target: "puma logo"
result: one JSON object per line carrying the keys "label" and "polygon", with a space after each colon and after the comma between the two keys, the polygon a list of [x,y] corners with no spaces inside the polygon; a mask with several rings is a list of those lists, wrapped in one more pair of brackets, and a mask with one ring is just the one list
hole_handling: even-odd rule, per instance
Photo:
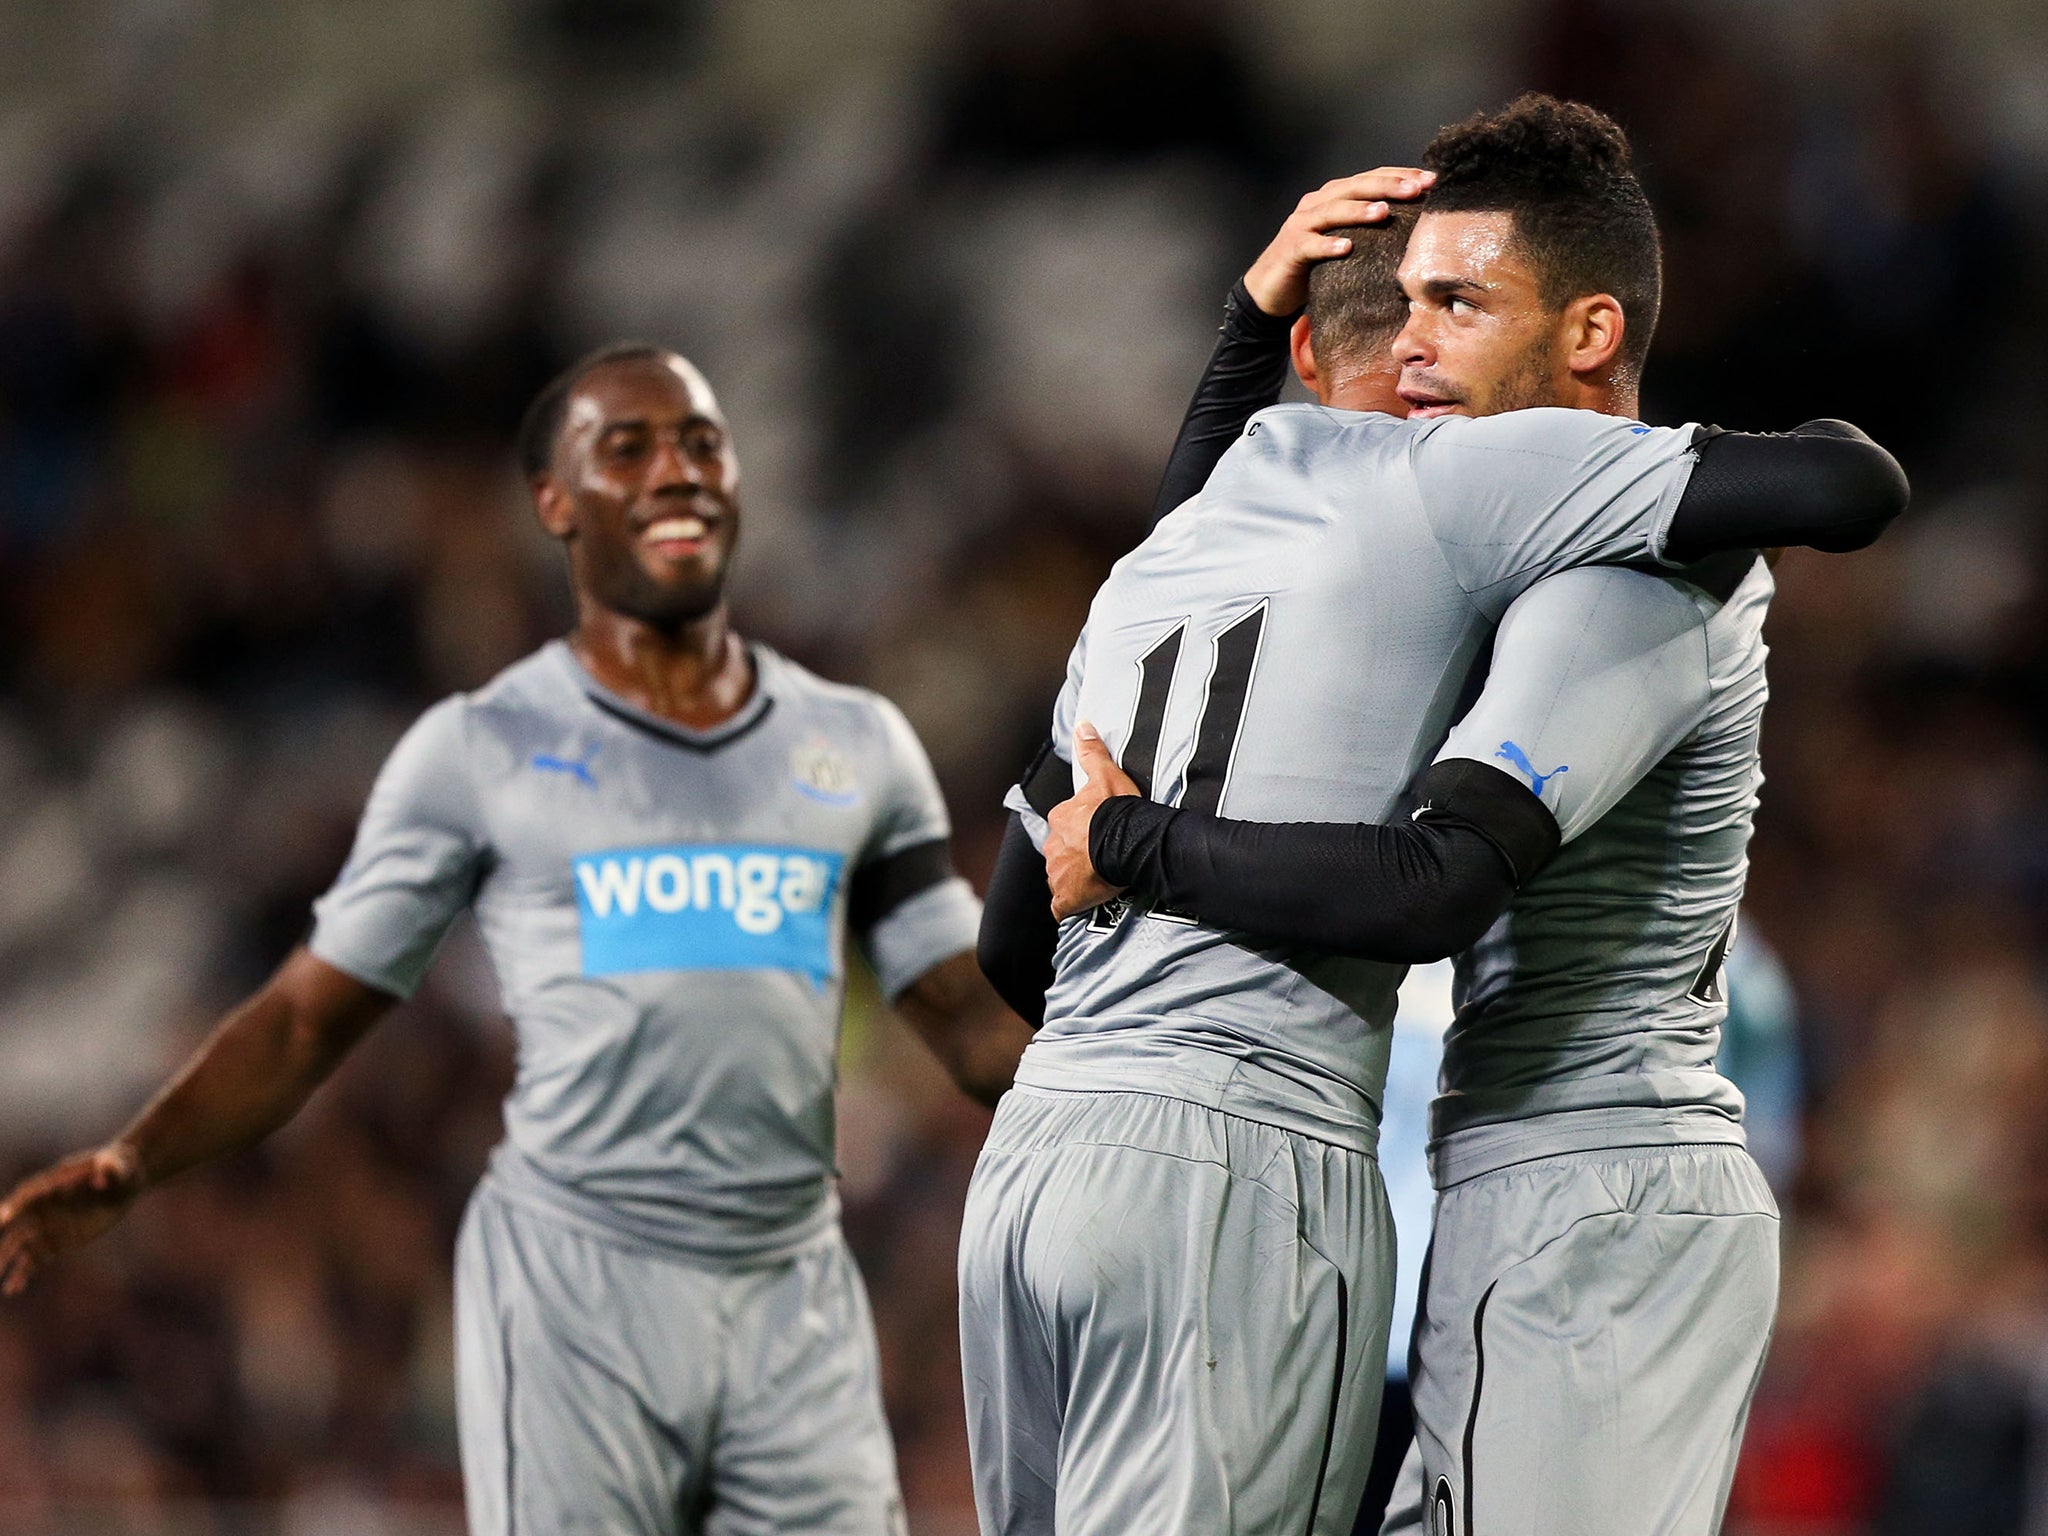
{"label": "puma logo", "polygon": [[544,753],[535,755],[531,760],[531,766],[538,771],[561,773],[572,777],[593,790],[598,786],[589,766],[599,750],[594,746],[581,761]]}
{"label": "puma logo", "polygon": [[1548,773],[1539,773],[1523,750],[1513,741],[1504,741],[1494,755],[1530,778],[1532,791],[1540,798],[1548,781],[1569,771],[1568,765],[1561,765]]}

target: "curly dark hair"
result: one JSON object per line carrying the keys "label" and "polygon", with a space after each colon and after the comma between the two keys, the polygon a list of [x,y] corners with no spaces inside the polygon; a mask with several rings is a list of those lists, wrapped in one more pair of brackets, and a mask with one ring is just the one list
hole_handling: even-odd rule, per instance
{"label": "curly dark hair", "polygon": [[578,384],[595,369],[616,362],[677,356],[671,348],[640,341],[617,341],[591,351],[558,374],[538,392],[524,412],[514,441],[521,471],[530,481],[548,473],[570,400]]}
{"label": "curly dark hair", "polygon": [[1661,245],[1654,213],[1636,173],[1627,136],[1614,120],[1591,106],[1527,92],[1496,113],[1481,113],[1440,130],[1424,152],[1424,165],[1438,173],[1425,205],[1429,211],[1510,212],[1518,241],[1532,263],[1543,303],[1556,309],[1585,294],[1608,293],[1620,303],[1626,322],[1619,364],[1631,379],[1638,378],[1656,325],[1661,299]]}
{"label": "curly dark hair", "polygon": [[1318,356],[1355,358],[1387,348],[1406,320],[1407,303],[1396,276],[1419,209],[1413,204],[1394,204],[1387,219],[1378,224],[1330,229],[1327,234],[1351,237],[1354,249],[1343,257],[1320,262],[1310,269],[1307,306]]}

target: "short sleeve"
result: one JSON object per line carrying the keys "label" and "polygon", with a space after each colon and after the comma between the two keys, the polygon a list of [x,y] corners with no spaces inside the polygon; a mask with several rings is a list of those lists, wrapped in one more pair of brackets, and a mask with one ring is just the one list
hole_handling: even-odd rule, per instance
{"label": "short sleeve", "polygon": [[1436,760],[1467,758],[1507,771],[1528,784],[1552,813],[1567,844],[1592,826],[1703,719],[1713,693],[1705,613],[1692,588],[1679,579],[1613,567],[1591,567],[1552,576],[1533,585],[1511,605],[1496,634],[1492,665],[1482,695],[1452,732]]}
{"label": "short sleeve", "polygon": [[423,980],[446,933],[475,894],[488,851],[471,780],[465,735],[465,700],[453,697],[427,712],[400,740],[381,770],[369,798],[350,856],[332,888],[316,902],[311,950],[317,956],[364,983],[400,997],[409,997]]}
{"label": "short sleeve", "polygon": [[1415,441],[1413,467],[1423,510],[1457,582],[1485,611],[1497,617],[1530,583],[1562,570],[1586,564],[1660,562],[1671,521],[1697,459],[1694,427],[1662,428],[1590,411],[1542,408],[1477,419],[1445,417]]}
{"label": "short sleeve", "polygon": [[852,879],[850,922],[886,996],[892,1000],[933,966],[976,945],[981,906],[968,883],[953,871],[950,848],[950,823],[937,779],[922,745],[900,710],[886,700],[875,700],[884,735],[884,785],[878,790],[878,821]]}

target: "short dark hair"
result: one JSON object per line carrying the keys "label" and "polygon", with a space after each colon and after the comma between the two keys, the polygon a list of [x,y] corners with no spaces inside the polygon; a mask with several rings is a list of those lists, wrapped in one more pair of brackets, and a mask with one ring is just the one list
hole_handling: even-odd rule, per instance
{"label": "short dark hair", "polygon": [[1386,220],[1376,224],[1331,229],[1327,233],[1352,239],[1353,250],[1345,256],[1317,263],[1309,270],[1307,310],[1317,351],[1321,358],[1354,357],[1389,346],[1406,321],[1407,302],[1396,276],[1419,209],[1413,204],[1395,204]]}
{"label": "short dark hair", "polygon": [[1629,377],[1639,376],[1656,325],[1661,299],[1661,244],[1653,211],[1636,173],[1627,136],[1614,120],[1591,106],[1527,92],[1496,113],[1480,113],[1440,131],[1424,152],[1424,166],[1438,173],[1427,197],[1426,211],[1510,212],[1517,239],[1533,266],[1543,303],[1555,310],[1584,295],[1607,292],[1618,300],[1626,317],[1620,364]]}
{"label": "short dark hair", "polygon": [[674,357],[673,349],[642,341],[611,342],[583,356],[557,375],[539,391],[524,412],[515,438],[519,467],[530,481],[548,472],[571,397],[584,378],[599,367],[618,362]]}

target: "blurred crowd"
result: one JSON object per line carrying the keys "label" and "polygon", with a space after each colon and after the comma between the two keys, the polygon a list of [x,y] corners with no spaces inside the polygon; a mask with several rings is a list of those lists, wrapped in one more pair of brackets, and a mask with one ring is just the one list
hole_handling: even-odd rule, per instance
{"label": "blurred crowd", "polygon": [[[1994,2],[1881,17],[1867,7],[1555,0],[1446,6],[1436,35],[1369,6],[1152,0],[895,0],[845,38],[854,9],[646,0],[351,1],[346,28],[310,2],[94,0],[94,28],[40,6],[0,20],[15,104],[0,119],[0,1178],[113,1132],[210,1023],[302,937],[383,752],[425,703],[477,684],[567,623],[558,557],[526,516],[508,435],[531,391],[586,346],[624,334],[678,344],[707,370],[735,427],[747,511],[735,590],[742,627],[828,676],[871,684],[903,704],[941,770],[967,871],[986,874],[1006,782],[1032,748],[1094,583],[1137,534],[1228,284],[1303,189],[1335,173],[1413,157],[1434,124],[1535,85],[1602,104],[1631,130],[1667,232],[1667,303],[1645,414],[1755,428],[1846,416],[1900,453],[1918,509],[1875,551],[1782,562],[1749,921],[1783,956],[1801,1020],[1803,1158],[1785,1173],[1785,1306],[1735,1494],[1731,1530],[1769,1536],[2048,1529],[2048,548],[2048,22]],[[0,1319],[0,1533],[457,1530],[448,1274],[454,1224],[497,1128],[511,1045],[479,946],[460,932],[420,998],[385,1023],[299,1121],[245,1161],[181,1180]],[[849,1005],[841,1131],[848,1228],[872,1287],[908,1504],[925,1536],[972,1529],[952,1314],[956,1216],[984,1125],[861,984]]]}

